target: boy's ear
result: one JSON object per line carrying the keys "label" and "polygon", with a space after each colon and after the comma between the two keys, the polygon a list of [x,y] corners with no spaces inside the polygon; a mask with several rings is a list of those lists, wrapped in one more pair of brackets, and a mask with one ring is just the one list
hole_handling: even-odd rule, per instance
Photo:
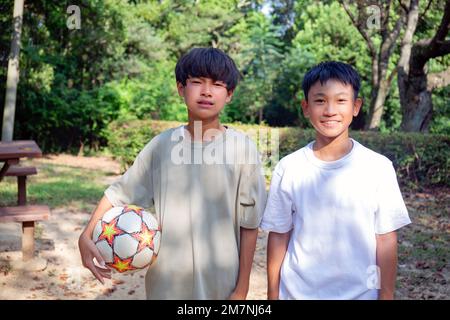
{"label": "boy's ear", "polygon": [[182,83],[181,82],[177,82],[177,90],[180,97],[184,97],[184,87]]}
{"label": "boy's ear", "polygon": [[309,118],[309,110],[308,101],[307,103],[306,99],[302,99],[301,101],[301,105],[303,113],[305,117],[305,118]]}
{"label": "boy's ear", "polygon": [[231,102],[234,91],[235,90],[227,90],[227,92],[226,103],[227,103]]}
{"label": "boy's ear", "polygon": [[363,103],[363,100],[360,98],[356,98],[354,103],[353,112],[353,116],[356,117],[359,113]]}

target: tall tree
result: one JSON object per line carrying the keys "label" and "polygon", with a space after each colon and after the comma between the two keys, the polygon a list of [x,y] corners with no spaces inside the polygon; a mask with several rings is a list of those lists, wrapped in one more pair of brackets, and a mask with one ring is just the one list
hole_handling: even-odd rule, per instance
{"label": "tall tree", "polygon": [[239,93],[234,100],[245,110],[241,116],[247,116],[250,122],[256,122],[261,123],[264,117],[263,110],[273,95],[273,84],[279,70],[278,69],[283,57],[282,50],[282,43],[279,39],[280,31],[278,26],[272,24],[270,19],[260,12],[251,14],[248,20],[248,31],[247,38],[242,42],[243,48],[240,54],[242,58],[238,59],[242,64],[242,71],[245,79],[238,89]]}
{"label": "tall tree", "polygon": [[416,29],[419,19],[418,0],[412,0],[409,8],[404,10],[408,12],[408,20],[404,39],[402,44],[401,55],[398,66],[398,83],[402,108],[402,118],[401,129],[404,131],[427,131],[431,120],[433,108],[431,95],[433,90],[437,88],[446,86],[450,84],[450,66],[445,70],[438,73],[428,73],[426,65],[430,59],[446,55],[450,53],[450,40],[445,40],[449,32],[450,22],[450,0],[446,1],[442,19],[433,37],[420,40],[413,44],[413,35]]}
{"label": "tall tree", "polygon": [[[396,68],[389,65],[393,63],[391,59],[398,44],[400,35],[406,21],[407,13],[402,8],[401,0],[399,5],[390,0],[384,1],[361,0],[351,1],[339,0],[350,18],[353,24],[358,30],[366,42],[369,49],[372,60],[372,77],[371,81],[372,87],[369,108],[368,120],[366,123],[366,129],[377,129],[380,125],[383,113],[384,104],[393,80],[396,74]],[[356,16],[354,11],[356,5]]]}
{"label": "tall tree", "polygon": [[17,87],[19,79],[19,63],[20,45],[22,29],[23,14],[24,0],[14,0],[13,23],[13,31],[8,67],[5,103],[3,118],[2,141],[11,141],[13,137],[15,112],[17,91]]}

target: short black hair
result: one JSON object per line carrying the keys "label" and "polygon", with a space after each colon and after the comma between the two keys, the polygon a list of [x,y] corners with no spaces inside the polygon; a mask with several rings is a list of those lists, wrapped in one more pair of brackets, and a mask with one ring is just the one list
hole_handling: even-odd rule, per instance
{"label": "short black hair", "polygon": [[334,61],[324,61],[315,66],[308,71],[305,75],[302,84],[302,88],[305,96],[305,100],[308,100],[308,93],[311,87],[319,80],[322,85],[330,79],[338,80],[345,84],[345,85],[350,84],[353,88],[354,94],[354,98],[357,98],[361,83],[360,77],[357,71],[350,65],[342,62]]}
{"label": "short black hair", "polygon": [[222,51],[216,48],[194,48],[186,54],[182,56],[176,64],[175,71],[176,81],[180,83],[184,86],[186,85],[186,80],[190,77],[203,77],[210,78],[214,81],[223,81],[227,86],[227,90],[230,91],[235,89],[241,77],[241,75],[232,59]]}

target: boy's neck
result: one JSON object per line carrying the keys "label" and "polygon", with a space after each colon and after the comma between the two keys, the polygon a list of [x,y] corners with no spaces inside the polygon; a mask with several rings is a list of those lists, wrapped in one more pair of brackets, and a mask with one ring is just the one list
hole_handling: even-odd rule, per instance
{"label": "boy's neck", "polygon": [[315,156],[319,159],[323,161],[334,161],[338,160],[348,154],[352,150],[353,144],[347,133],[334,138],[329,138],[317,135],[316,136],[316,140],[313,146],[313,151]]}
{"label": "boy's neck", "polygon": [[189,132],[192,139],[196,141],[210,141],[216,137],[222,134],[226,129],[220,122],[218,118],[210,120],[199,120],[189,119],[188,123],[186,127],[187,131]]}

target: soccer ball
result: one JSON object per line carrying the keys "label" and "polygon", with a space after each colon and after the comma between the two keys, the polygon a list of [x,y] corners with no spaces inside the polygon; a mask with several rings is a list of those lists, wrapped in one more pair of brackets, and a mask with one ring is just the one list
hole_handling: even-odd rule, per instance
{"label": "soccer ball", "polygon": [[97,223],[93,232],[93,240],[105,261],[106,265],[121,273],[126,272],[134,271],[145,268],[152,264],[156,258],[159,250],[161,231],[157,221],[151,214],[140,207],[132,205],[127,205],[123,207],[114,207],[107,211],[101,219]]}

